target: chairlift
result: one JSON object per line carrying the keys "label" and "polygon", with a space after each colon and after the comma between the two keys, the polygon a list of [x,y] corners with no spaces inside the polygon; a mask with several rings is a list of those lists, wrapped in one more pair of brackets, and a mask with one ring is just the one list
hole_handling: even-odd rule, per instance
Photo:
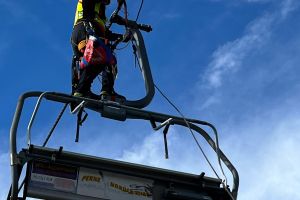
{"label": "chairlift", "polygon": [[[202,126],[209,126],[217,136],[216,128],[208,122],[150,111],[143,109],[150,104],[155,92],[151,71],[141,30],[149,32],[153,29],[149,25],[139,24],[135,21],[125,19],[115,14],[110,22],[126,26],[131,35],[136,48],[138,60],[144,80],[146,93],[144,97],[136,100],[127,100],[123,103],[111,101],[90,99],[82,97],[75,97],[64,93],[35,91],[25,93],[20,96],[14,116],[10,132],[10,144],[11,186],[7,199],[13,200],[30,198],[74,200],[78,199],[95,200],[122,200],[126,199],[133,200],[218,200],[237,199],[239,180],[238,172],[219,147],[218,140],[214,141]],[[214,178],[208,177],[203,173],[198,175],[124,162],[65,151],[62,146],[58,149],[46,147],[47,143],[66,108],[70,104],[78,105],[71,113],[78,116],[75,142],[79,140],[80,127],[86,118],[85,111],[89,110],[100,113],[102,117],[123,122],[130,119],[148,121],[154,130],[163,129],[163,136],[166,159],[169,155],[168,150],[167,135],[170,126],[182,126],[201,135],[216,153],[221,167],[221,161],[233,175],[231,188],[220,177]],[[47,137],[43,145],[32,144],[31,128],[43,100],[65,105],[62,110]],[[19,153],[17,149],[17,130],[25,101],[33,98],[38,98],[27,129],[27,145]],[[20,176],[25,165],[25,180],[20,184]],[[24,194],[19,194],[22,187]]]}

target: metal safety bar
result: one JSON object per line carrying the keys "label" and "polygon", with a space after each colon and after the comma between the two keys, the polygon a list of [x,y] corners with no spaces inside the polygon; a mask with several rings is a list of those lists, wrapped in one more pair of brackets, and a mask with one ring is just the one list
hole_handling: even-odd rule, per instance
{"label": "metal safety bar", "polygon": [[163,123],[164,122],[169,121],[168,119],[172,118],[171,123],[175,125],[188,126],[186,122],[187,121],[191,129],[192,129],[202,135],[202,136],[208,143],[212,147],[214,151],[219,151],[219,154],[222,161],[232,174],[233,178],[233,182],[231,194],[236,199],[238,191],[239,183],[239,176],[237,171],[229,160],[221,150],[217,148],[215,143],[208,133],[195,124],[204,125],[208,125],[209,123],[202,121],[194,119],[184,119],[180,117],[163,114],[139,109],[131,107],[124,105],[117,104],[113,102],[108,102],[76,97],[61,93],[49,92],[44,93],[42,92],[29,92],[20,96],[17,106],[15,114],[13,120],[10,132],[10,152],[11,174],[12,184],[11,195],[11,199],[13,200],[17,199],[18,191],[18,183],[19,177],[18,173],[19,161],[17,150],[17,130],[20,118],[25,100],[30,97],[40,97],[45,98],[48,100],[63,103],[73,103],[80,104],[84,99],[85,103],[85,108],[101,113],[102,113],[104,108],[107,106],[118,108],[124,110],[126,115],[126,119],[139,119]]}
{"label": "metal safety bar", "polygon": [[30,119],[27,129],[27,143],[29,147],[31,144],[31,128],[35,118],[38,110],[40,106],[42,100],[44,96],[47,92],[43,92],[39,97],[34,109],[33,113]]}
{"label": "metal safety bar", "polygon": [[144,80],[146,93],[144,97],[140,99],[136,100],[127,100],[125,101],[125,105],[132,107],[139,108],[143,108],[147,106],[151,101],[155,93],[154,85],[150,67],[146,49],[144,42],[143,37],[141,33],[138,29],[131,29],[131,32],[133,36],[133,38],[136,44],[137,54],[138,61],[141,68],[141,72]]}

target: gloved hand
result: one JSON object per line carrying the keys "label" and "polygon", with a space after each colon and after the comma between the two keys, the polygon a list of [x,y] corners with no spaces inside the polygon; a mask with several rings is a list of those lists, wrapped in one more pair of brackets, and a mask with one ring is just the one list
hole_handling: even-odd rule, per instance
{"label": "gloved hand", "polygon": [[87,35],[95,35],[95,33],[92,23],[89,21],[85,21],[84,24],[86,31]]}

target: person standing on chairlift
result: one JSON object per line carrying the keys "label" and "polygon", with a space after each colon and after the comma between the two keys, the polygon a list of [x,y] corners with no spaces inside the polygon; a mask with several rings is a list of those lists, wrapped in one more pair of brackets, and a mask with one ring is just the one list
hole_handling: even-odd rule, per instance
{"label": "person standing on chairlift", "polygon": [[[113,96],[116,98],[125,99],[125,97],[116,93],[114,90],[114,83],[117,71],[117,62],[113,52],[106,41],[106,28],[105,24],[107,19],[105,14],[106,6],[110,4],[110,0],[78,0],[71,40],[74,56],[73,54],[72,69],[72,94],[76,97],[83,97],[95,99],[102,99],[105,95]],[[100,95],[97,95],[91,92],[91,86],[93,81],[102,71],[102,87]]]}

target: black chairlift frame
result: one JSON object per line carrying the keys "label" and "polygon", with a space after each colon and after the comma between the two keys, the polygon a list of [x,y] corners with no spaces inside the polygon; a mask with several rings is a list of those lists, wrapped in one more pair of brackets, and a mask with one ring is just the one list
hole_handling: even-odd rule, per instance
{"label": "black chairlift frame", "polygon": [[[75,103],[79,104],[83,101],[85,101],[84,107],[91,110],[101,113],[102,115],[106,117],[123,121],[127,119],[136,119],[149,121],[152,125],[156,123],[164,123],[168,122],[169,125],[178,125],[188,127],[187,122],[192,130],[196,131],[203,136],[203,137],[213,149],[215,152],[219,151],[219,156],[222,161],[231,172],[233,177],[233,183],[231,192],[232,196],[236,199],[238,190],[239,180],[238,172],[229,160],[222,151],[218,149],[213,139],[201,128],[197,125],[208,125],[208,123],[194,119],[184,119],[180,117],[174,116],[153,112],[118,104],[114,102],[108,102],[92,100],[93,99],[78,98],[68,95],[60,93],[50,92],[43,93],[41,92],[29,92],[24,94],[20,97],[14,117],[11,129],[10,138],[10,147],[11,169],[12,188],[11,189],[11,199],[13,200],[17,199],[18,191],[18,184],[20,176],[20,167],[22,167],[21,155],[17,153],[17,129],[21,114],[25,99],[32,97],[40,97],[40,101],[43,97],[44,98],[51,101],[59,102],[67,104],[68,103]],[[29,147],[30,145],[30,132],[29,130],[28,135]]]}
{"label": "black chairlift frame", "polygon": [[[145,81],[146,96],[140,99],[131,101],[127,101],[122,105],[114,102],[97,100],[76,97],[62,93],[50,92],[28,92],[20,96],[14,116],[10,132],[10,153],[11,179],[12,183],[10,192],[9,199],[14,200],[18,200],[20,172],[24,164],[30,160],[25,152],[30,152],[30,147],[32,147],[30,129],[42,99],[67,104],[73,103],[74,104],[80,105],[84,108],[92,110],[99,113],[104,117],[121,121],[125,121],[127,119],[136,119],[149,121],[154,129],[156,130],[165,126],[164,133],[166,137],[167,130],[170,125],[178,125],[190,128],[203,136],[203,137],[218,155],[222,161],[232,174],[233,178],[233,182],[230,196],[232,196],[235,200],[237,197],[239,182],[238,172],[223,152],[219,149],[214,141],[205,130],[199,127],[199,125],[209,126],[214,129],[215,129],[212,125],[206,122],[194,119],[185,119],[181,117],[173,116],[144,110],[140,109],[147,106],[151,101],[154,95],[154,85],[145,47],[142,35],[139,30],[139,25],[135,22],[129,20],[130,30],[137,47],[138,56],[138,60],[141,67],[141,72]],[[28,148],[18,153],[17,148],[17,130],[23,107],[25,100],[33,97],[39,97],[38,101],[28,128]],[[38,148],[37,152],[41,154],[50,151],[44,148]],[[90,160],[94,162],[102,163],[99,158],[94,158]],[[62,154],[70,155],[71,157],[75,155],[63,152]],[[156,127],[156,123],[160,123],[162,124]],[[218,179],[215,183],[220,184]],[[133,167],[135,171],[138,168]],[[165,175],[170,175],[170,173],[166,173]],[[179,197],[173,197],[175,198],[183,199]],[[166,149],[166,157],[167,155],[167,147]]]}

